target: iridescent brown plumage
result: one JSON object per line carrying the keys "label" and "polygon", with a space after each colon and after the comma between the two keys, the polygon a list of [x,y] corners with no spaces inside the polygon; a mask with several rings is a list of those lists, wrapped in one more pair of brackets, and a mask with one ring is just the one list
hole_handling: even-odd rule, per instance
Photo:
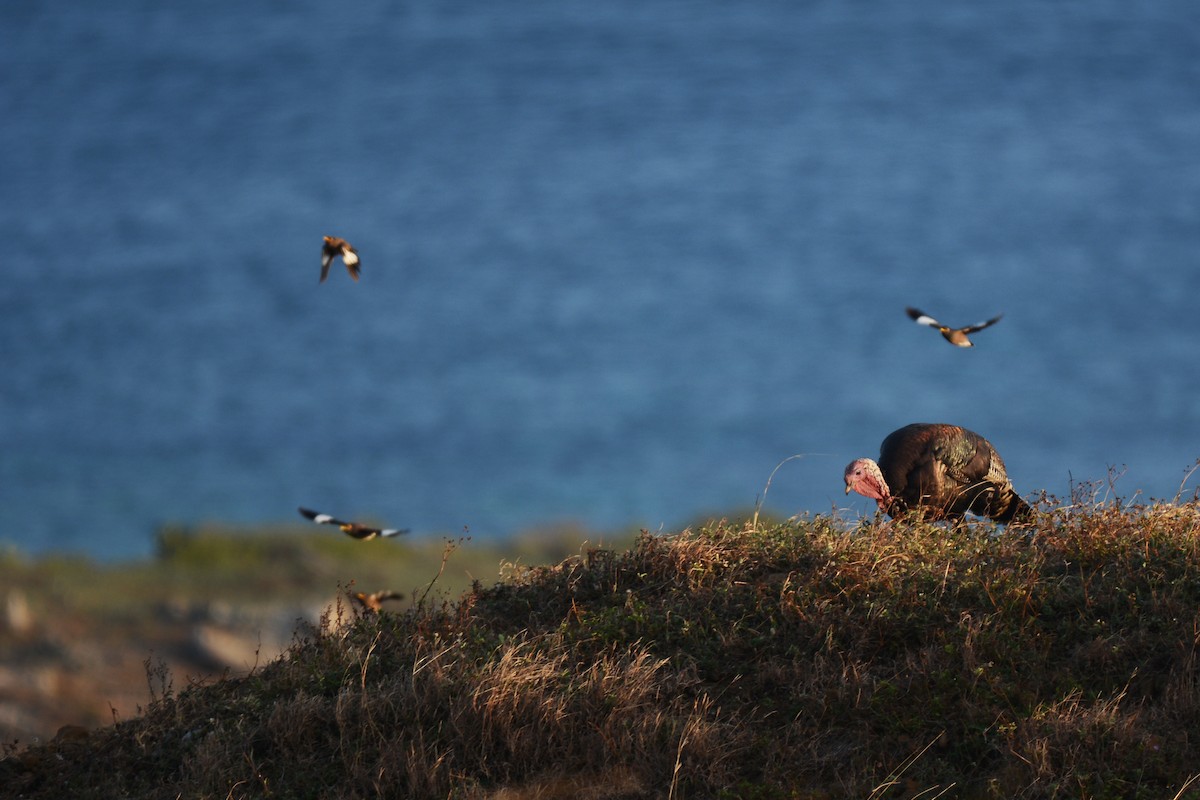
{"label": "iridescent brown plumage", "polygon": [[853,491],[875,500],[881,510],[894,518],[912,510],[929,519],[959,519],[968,512],[1000,522],[1025,521],[1032,515],[1032,509],[1013,489],[1000,456],[985,438],[967,429],[947,424],[915,423],[894,431],[882,441],[878,462],[866,458],[858,459],[847,466],[844,475],[846,493]]}

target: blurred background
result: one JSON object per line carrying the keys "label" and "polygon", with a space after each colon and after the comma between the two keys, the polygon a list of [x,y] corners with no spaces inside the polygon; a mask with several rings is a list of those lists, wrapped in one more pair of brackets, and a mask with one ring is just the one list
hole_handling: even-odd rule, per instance
{"label": "blurred background", "polygon": [[[992,439],[1019,491],[1067,494],[1071,484],[1122,472],[1118,492],[1172,498],[1200,453],[1200,7],[1191,0],[919,5],[827,2],[526,2],[515,4],[321,2],[172,4],[117,0],[109,3],[8,8],[0,35],[0,229],[5,255],[0,297],[0,543],[33,555],[68,549],[103,561],[148,556],[162,525],[292,523],[298,504],[429,533],[500,537],[563,520],[593,530],[666,527],[753,506],[776,463],[802,452],[775,475],[765,507],[781,514],[874,511],[866,499],[842,496],[842,467],[909,421],[958,422]],[[1004,312],[1004,320],[961,351],[904,317],[908,304],[960,326]],[[318,286],[321,235],[345,236],[362,255],[362,282],[353,284],[339,262]]]}

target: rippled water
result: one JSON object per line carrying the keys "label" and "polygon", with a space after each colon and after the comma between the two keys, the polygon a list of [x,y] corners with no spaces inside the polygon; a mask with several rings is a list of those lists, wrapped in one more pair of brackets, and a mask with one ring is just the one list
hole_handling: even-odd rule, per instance
{"label": "rippled water", "polygon": [[[752,506],[778,461],[804,451],[776,474],[766,505],[783,513],[870,508],[841,494],[841,467],[908,421],[956,421],[991,438],[1020,491],[1056,491],[1128,466],[1117,491],[1171,497],[1200,452],[1200,91],[1200,6],[1184,1],[1139,7],[1113,2],[915,8],[859,3],[525,3],[512,7],[451,3],[400,8],[382,3],[175,6],[120,0],[102,7],[12,9],[0,34],[0,231],[7,246],[0,310],[4,373],[0,381],[0,537],[31,553],[66,547],[109,558],[147,553],[162,521],[292,521],[300,504],[439,533],[490,535],[569,518],[595,528],[675,526],[702,515]],[[952,348],[902,314],[908,304],[960,325],[1005,312],[969,351]],[[363,254],[363,281],[353,285],[339,266],[318,286],[320,236],[346,236]]]}

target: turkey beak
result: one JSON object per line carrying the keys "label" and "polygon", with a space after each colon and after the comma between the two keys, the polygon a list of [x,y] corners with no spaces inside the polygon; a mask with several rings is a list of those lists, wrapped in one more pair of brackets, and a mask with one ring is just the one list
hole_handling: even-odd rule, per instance
{"label": "turkey beak", "polygon": [[851,491],[851,487],[849,483],[847,483],[845,489],[845,494],[848,495]]}

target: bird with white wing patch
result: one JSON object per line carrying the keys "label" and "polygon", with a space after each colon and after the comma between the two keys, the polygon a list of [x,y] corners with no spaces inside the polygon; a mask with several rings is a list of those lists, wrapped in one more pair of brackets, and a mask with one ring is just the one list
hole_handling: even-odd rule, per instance
{"label": "bird with white wing patch", "polygon": [[409,529],[385,529],[337,519],[327,514],[300,507],[298,510],[301,515],[319,524],[327,524],[337,526],[345,533],[354,538],[365,541],[380,537],[388,538],[408,533]]}
{"label": "bird with white wing patch", "polygon": [[975,333],[993,325],[1001,319],[1003,314],[976,324],[960,328],[954,328],[944,325],[932,317],[915,308],[907,307],[906,312],[910,318],[918,324],[937,329],[947,341],[958,347],[974,347],[973,342],[968,338],[968,334]]}
{"label": "bird with white wing patch", "polygon": [[345,240],[337,237],[324,236],[322,251],[322,268],[319,282],[323,283],[327,278],[330,266],[335,257],[340,256],[352,279],[358,282],[361,268],[360,260],[356,249]]}

